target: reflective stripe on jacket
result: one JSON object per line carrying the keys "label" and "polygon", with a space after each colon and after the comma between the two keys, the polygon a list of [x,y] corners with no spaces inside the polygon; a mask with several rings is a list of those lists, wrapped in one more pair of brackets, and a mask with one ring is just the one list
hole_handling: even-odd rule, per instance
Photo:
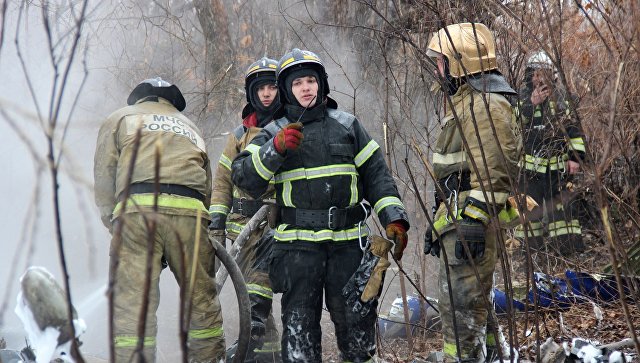
{"label": "reflective stripe on jacket", "polygon": [[530,171],[541,173],[558,170],[563,172],[566,168],[566,161],[571,160],[577,161],[584,158],[585,150],[584,136],[580,125],[573,119],[569,101],[565,92],[559,89],[555,89],[551,96],[539,105],[533,105],[531,101],[531,95],[533,91],[533,85],[527,84],[520,91],[519,99],[514,108],[514,115],[523,129],[524,153],[520,166]]}
{"label": "reflective stripe on jacket", "polygon": [[[383,226],[395,220],[402,220],[408,224],[408,218],[394,182],[377,143],[372,139],[353,115],[327,107],[323,103],[305,112],[302,117],[304,140],[297,151],[289,151],[283,156],[276,151],[273,142],[275,134],[291,121],[285,117],[279,119],[266,126],[234,161],[232,167],[232,179],[239,187],[256,196],[263,193],[271,179],[275,179],[276,201],[279,206],[308,209],[327,210],[332,207],[344,208],[355,205],[365,199],[372,204]],[[305,240],[309,241],[340,240],[354,239],[366,234],[365,227],[358,233],[349,228],[341,230],[314,230],[281,224],[276,228],[275,238],[279,241]],[[299,119],[296,115],[288,114],[293,119]],[[287,104],[289,112],[292,106]]]}
{"label": "reflective stripe on jacket", "polygon": [[[162,98],[144,98],[135,104],[120,109],[111,114],[100,127],[94,161],[95,199],[105,225],[109,224],[120,195],[123,191],[127,182],[129,166],[132,158],[137,130],[141,132],[140,144],[131,176],[131,183],[154,183],[156,177],[155,165],[157,157],[161,158],[159,177],[159,183],[181,185],[199,192],[206,197],[207,205],[194,199],[200,204],[194,209],[168,205],[163,207],[163,213],[181,215],[195,215],[201,206],[207,210],[211,192],[211,170],[204,140],[195,124],[182,114],[170,103]],[[151,206],[141,206],[145,209],[151,209]],[[209,218],[205,212],[203,218]]]}
{"label": "reflective stripe on jacket", "polygon": [[[494,93],[482,93],[465,84],[450,98],[454,108],[448,109],[443,120],[443,129],[437,140],[433,156],[433,166],[435,175],[438,180],[443,180],[452,175],[463,175],[470,174],[470,190],[443,191],[457,197],[457,201],[450,201],[452,211],[458,220],[468,196],[486,204],[490,214],[495,210],[499,215],[495,216],[503,223],[511,222],[517,216],[514,211],[507,207],[506,203],[511,190],[511,183],[516,180],[518,156],[521,148],[521,135],[513,117],[510,104],[504,96]],[[438,207],[434,220],[434,228],[438,235],[454,228],[453,220],[448,214],[446,206],[447,201],[442,201]],[[471,160],[476,164],[478,170],[473,170]]]}
{"label": "reflective stripe on jacket", "polygon": [[[247,127],[240,125],[227,137],[227,142],[219,160],[213,183],[213,189],[209,211],[211,218],[211,223],[210,227],[213,229],[227,229],[228,232],[239,233],[250,218],[233,218],[235,222],[228,222],[227,217],[232,210],[232,198],[245,198],[249,200],[255,200],[249,194],[236,187],[231,180],[231,164],[236,155],[241,152],[262,129],[258,127]],[[273,194],[273,188],[269,188],[259,199],[267,198]]]}

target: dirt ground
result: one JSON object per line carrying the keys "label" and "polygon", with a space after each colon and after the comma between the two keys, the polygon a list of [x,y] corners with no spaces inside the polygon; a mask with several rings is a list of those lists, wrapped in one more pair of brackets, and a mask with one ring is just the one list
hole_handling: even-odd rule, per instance
{"label": "dirt ground", "polygon": [[[540,309],[535,314],[533,306],[529,304],[527,313],[519,312],[509,319],[505,314],[498,317],[507,339],[512,335],[513,346],[518,349],[520,360],[528,360],[535,361],[538,347],[549,337],[561,344],[578,337],[590,340],[596,345],[613,343],[631,337],[629,325],[637,328],[640,324],[640,309],[632,298],[625,301],[629,312],[629,320],[626,317],[620,300],[607,302],[594,300],[573,305],[564,310],[554,309]],[[545,251],[534,252],[531,256],[533,270],[542,272],[562,278],[566,269],[595,273],[603,271],[604,267],[608,262],[608,252],[603,242],[594,234],[586,233],[584,237],[587,247],[586,253],[571,255],[562,255],[550,248]],[[420,361],[427,358],[431,352],[440,351],[442,346],[441,336],[437,328],[438,316],[430,315],[414,327],[411,347],[406,339],[388,339],[378,336],[378,356],[387,362],[407,362]],[[527,283],[526,254],[521,246],[515,246],[509,253],[509,276],[514,293],[514,297],[526,302]],[[325,333],[325,362],[338,362],[338,356],[331,333]],[[496,286],[504,291],[505,274],[499,261],[496,270]],[[325,327],[325,331],[331,330],[330,321]],[[634,349],[628,348],[625,353],[634,353]]]}

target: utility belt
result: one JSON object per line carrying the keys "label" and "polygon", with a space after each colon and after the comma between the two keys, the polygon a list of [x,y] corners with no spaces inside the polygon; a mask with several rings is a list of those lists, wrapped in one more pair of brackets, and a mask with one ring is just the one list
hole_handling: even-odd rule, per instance
{"label": "utility belt", "polygon": [[[455,172],[444,178],[438,179],[438,184],[440,188],[444,194],[445,200],[448,200],[452,195],[456,195],[461,192],[466,191],[471,189],[470,180],[470,171],[468,170],[459,172]],[[436,188],[435,195],[435,203],[434,207],[437,208],[442,201],[440,192]]]}
{"label": "utility belt", "polygon": [[[163,194],[171,194],[196,199],[206,205],[206,199],[203,194],[191,188],[182,185],[172,184],[159,184],[158,193]],[[129,194],[139,194],[156,193],[156,187],[154,183],[135,183],[130,185],[129,190]],[[118,200],[122,201],[124,198],[123,194],[121,193]]]}
{"label": "utility belt", "polygon": [[345,208],[332,207],[328,209],[320,210],[305,209],[288,207],[280,207],[280,223],[288,224],[298,227],[315,229],[320,228],[334,230],[349,227],[365,221],[371,214],[371,206],[365,203],[361,203],[358,205]]}
{"label": "utility belt", "polygon": [[242,197],[244,198],[233,198],[232,204],[232,208],[231,213],[239,214],[245,217],[251,217],[257,213],[257,212],[265,203],[261,200],[253,200],[249,199]]}

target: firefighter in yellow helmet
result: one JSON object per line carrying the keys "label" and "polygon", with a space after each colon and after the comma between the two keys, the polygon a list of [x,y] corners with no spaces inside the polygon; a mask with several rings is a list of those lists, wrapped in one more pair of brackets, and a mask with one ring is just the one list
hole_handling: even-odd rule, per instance
{"label": "firefighter in yellow helmet", "polygon": [[[188,327],[189,362],[210,362],[224,359],[225,347],[221,310],[215,285],[212,279],[215,253],[208,239],[207,228],[210,218],[207,212],[211,193],[211,171],[204,140],[195,124],[180,112],[185,108],[185,101],[179,89],[158,77],[143,81],[132,92],[127,101],[129,105],[112,113],[100,127],[94,161],[95,199],[105,226],[111,231],[121,232],[112,238],[110,257],[110,273],[114,283],[113,293],[115,362],[141,361],[142,357],[133,357],[139,338],[143,340],[144,361],[155,362],[157,323],[156,311],[159,303],[159,282],[163,255],[182,290],[194,286],[188,292],[191,314]],[[144,303],[148,303],[144,336],[139,337],[140,315]],[[189,281],[193,270],[194,281]],[[150,286],[146,296],[145,286]]]}
{"label": "firefighter in yellow helmet", "polygon": [[[255,199],[234,185],[231,179],[231,162],[272,119],[272,115],[280,106],[276,78],[277,61],[264,57],[249,65],[245,77],[246,105],[243,110],[243,122],[229,136],[225,147],[220,157],[213,183],[213,191],[209,210],[211,215],[210,234],[224,245],[225,236],[234,241],[250,219],[263,205],[263,199],[273,198],[274,188],[269,188],[260,198]],[[265,221],[254,231],[240,251],[237,262],[243,272],[251,304],[252,329],[249,351],[245,361],[250,362],[271,362],[279,357],[280,346],[278,334],[272,312],[273,293],[268,275],[268,259],[271,253],[273,242],[273,233]],[[233,344],[227,351],[228,361],[234,357],[238,344]]]}
{"label": "firefighter in yellow helmet", "polygon": [[[517,163],[521,140],[511,113],[510,103],[506,98],[516,93],[498,71],[493,35],[485,25],[478,23],[459,23],[439,30],[430,41],[427,54],[436,59],[437,73],[445,99],[446,108],[444,117],[441,121],[443,129],[437,140],[433,156],[433,169],[437,183],[436,202],[437,208],[432,225],[425,236],[425,252],[440,257],[439,286],[439,303],[444,344],[445,362],[459,361],[482,362],[491,359],[502,339],[502,333],[496,338],[491,316],[493,310],[491,295],[497,253],[496,244],[502,234],[501,223],[512,220],[513,216],[507,202],[512,183],[517,179]],[[502,357],[509,355],[507,350],[502,352]]]}

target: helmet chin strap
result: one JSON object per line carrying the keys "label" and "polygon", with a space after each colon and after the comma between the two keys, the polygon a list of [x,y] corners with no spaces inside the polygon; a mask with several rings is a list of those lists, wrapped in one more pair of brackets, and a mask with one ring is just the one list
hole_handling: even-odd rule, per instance
{"label": "helmet chin strap", "polygon": [[452,96],[457,93],[461,83],[458,79],[453,77],[450,73],[449,60],[444,56],[444,75],[442,78],[442,90],[448,93],[448,95]]}
{"label": "helmet chin strap", "polygon": [[314,104],[317,97],[317,93],[311,100],[307,106],[305,107],[304,108],[302,112],[296,121],[296,122],[300,122],[305,112]]}

